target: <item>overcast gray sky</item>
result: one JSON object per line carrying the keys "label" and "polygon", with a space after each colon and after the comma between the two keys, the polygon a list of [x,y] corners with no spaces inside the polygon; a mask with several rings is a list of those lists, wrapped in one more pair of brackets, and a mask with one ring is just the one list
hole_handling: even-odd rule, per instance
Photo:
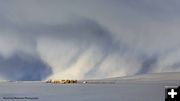
{"label": "overcast gray sky", "polygon": [[0,0],[0,79],[9,80],[43,80],[52,78],[73,79],[102,78],[118,76],[124,76],[158,72],[175,72],[180,71],[180,42],[179,37],[180,27],[180,7],[179,9],[180,2],[177,0],[102,0]]}

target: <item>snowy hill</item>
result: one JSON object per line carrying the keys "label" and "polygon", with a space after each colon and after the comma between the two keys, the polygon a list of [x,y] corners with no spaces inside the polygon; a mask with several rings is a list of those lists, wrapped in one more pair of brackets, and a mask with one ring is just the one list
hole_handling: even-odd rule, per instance
{"label": "snowy hill", "polygon": [[180,73],[178,72],[172,73],[169,72],[165,73],[157,73],[147,74],[134,76],[121,78],[115,78],[121,80],[122,79],[123,80],[128,79],[132,79],[136,80],[134,79],[139,80],[180,80]]}

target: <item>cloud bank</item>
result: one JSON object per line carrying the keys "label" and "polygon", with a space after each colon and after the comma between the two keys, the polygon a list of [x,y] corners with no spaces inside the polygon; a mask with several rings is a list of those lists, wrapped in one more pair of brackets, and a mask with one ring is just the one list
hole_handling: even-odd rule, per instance
{"label": "cloud bank", "polygon": [[153,1],[152,2],[139,0],[136,2],[132,1],[132,2],[123,1],[119,2],[115,1],[104,1],[104,3],[97,1],[79,1],[75,3],[62,1],[51,1],[53,2],[45,1],[17,1],[6,2],[8,1],[1,1],[0,6],[0,66],[0,79],[11,80],[35,80],[58,79],[86,79],[133,75],[155,72],[169,72],[180,71],[179,50],[180,41],[179,40],[179,24],[177,16],[180,16],[175,12],[179,10],[175,5],[178,1],[169,3],[167,2],[161,3]]}

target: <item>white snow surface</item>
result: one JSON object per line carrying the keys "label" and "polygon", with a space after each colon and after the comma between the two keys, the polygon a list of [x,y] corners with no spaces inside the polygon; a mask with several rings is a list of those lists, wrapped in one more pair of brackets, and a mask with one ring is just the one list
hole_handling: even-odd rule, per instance
{"label": "white snow surface", "polygon": [[[111,78],[99,80],[83,80],[81,81],[86,81],[88,83],[68,84],[52,84],[39,81],[21,81],[13,82],[1,81],[0,84],[0,101],[164,101],[165,99],[165,86],[176,86],[180,85],[180,73],[158,73],[156,74],[152,74],[140,75],[128,77],[121,77]],[[7,98],[14,98],[12,97],[21,98],[39,98],[37,99],[4,99]]]}

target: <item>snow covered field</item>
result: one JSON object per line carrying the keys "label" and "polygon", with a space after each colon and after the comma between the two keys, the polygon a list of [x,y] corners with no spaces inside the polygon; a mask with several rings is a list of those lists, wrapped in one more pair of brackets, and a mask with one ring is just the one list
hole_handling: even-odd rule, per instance
{"label": "snow covered field", "polygon": [[42,82],[1,82],[0,85],[0,101],[164,101],[165,97],[165,86],[175,86],[180,85],[180,73],[163,73],[159,74],[150,74],[131,77],[117,78],[106,79],[100,80],[92,80],[86,81],[89,83],[83,84],[50,84]]}

